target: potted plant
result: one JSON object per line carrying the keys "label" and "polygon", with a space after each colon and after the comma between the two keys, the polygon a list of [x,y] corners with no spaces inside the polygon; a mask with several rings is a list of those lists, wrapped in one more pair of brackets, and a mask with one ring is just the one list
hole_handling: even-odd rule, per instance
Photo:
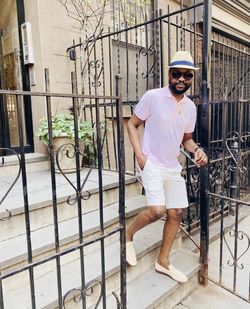
{"label": "potted plant", "polygon": [[[75,159],[75,155],[76,149],[74,145],[74,136],[75,136],[73,115],[69,114],[58,114],[52,116],[52,131],[54,152],[56,161],[56,171],[59,172],[59,167],[64,173],[68,173],[76,171]],[[88,157],[89,161],[93,158],[94,152],[93,138],[94,130],[90,121],[78,120],[78,133],[81,157]],[[36,136],[48,147],[49,141],[48,122],[46,118],[42,118],[39,123],[40,123]]]}

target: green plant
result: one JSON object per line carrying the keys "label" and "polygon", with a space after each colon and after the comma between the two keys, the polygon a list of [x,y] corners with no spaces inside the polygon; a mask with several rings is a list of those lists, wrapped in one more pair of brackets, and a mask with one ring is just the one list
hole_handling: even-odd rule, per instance
{"label": "green plant", "polygon": [[[73,142],[75,133],[74,128],[74,122],[73,115],[69,114],[59,114],[52,116],[52,134],[53,138],[63,136],[68,136]],[[83,141],[85,145],[89,148],[93,148],[93,138],[94,130],[90,121],[78,120],[78,135],[80,142]],[[49,141],[48,122],[46,118],[42,118],[36,135],[44,144],[48,145]]]}

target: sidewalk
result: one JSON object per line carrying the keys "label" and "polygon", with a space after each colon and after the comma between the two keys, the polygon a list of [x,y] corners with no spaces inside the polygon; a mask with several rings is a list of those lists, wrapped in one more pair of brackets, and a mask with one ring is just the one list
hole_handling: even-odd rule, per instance
{"label": "sidewalk", "polygon": [[250,309],[250,304],[222,288],[210,282],[209,281],[209,285],[205,288],[200,286],[183,301],[174,308],[176,309]]}
{"label": "sidewalk", "polygon": [[[249,303],[241,298],[234,295],[222,287],[209,281],[207,288],[200,286],[178,305],[174,309],[237,309],[250,309],[250,303]],[[249,215],[239,223],[238,230],[238,254],[236,283],[236,292],[247,300],[249,296],[250,253],[249,240],[250,233],[250,207],[245,206],[242,210],[247,211]],[[222,285],[229,289],[233,289],[233,275],[234,267],[229,265],[233,260],[228,247],[229,247],[232,253],[234,253],[234,234],[230,235],[226,233],[225,238],[227,242],[228,246],[223,241],[222,272]],[[220,238],[210,244],[209,255],[209,279],[211,279],[215,282],[219,282],[219,268]],[[232,226],[232,234],[236,226]]]}

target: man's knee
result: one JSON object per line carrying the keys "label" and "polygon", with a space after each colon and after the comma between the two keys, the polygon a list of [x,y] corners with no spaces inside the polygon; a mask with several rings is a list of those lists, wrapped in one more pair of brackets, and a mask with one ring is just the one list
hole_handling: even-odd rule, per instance
{"label": "man's knee", "polygon": [[149,206],[148,209],[148,213],[152,220],[157,220],[164,216],[166,212],[165,206]]}
{"label": "man's knee", "polygon": [[181,222],[183,213],[183,209],[177,208],[179,209],[169,209],[167,212],[167,217],[169,220],[173,220],[179,222]]}

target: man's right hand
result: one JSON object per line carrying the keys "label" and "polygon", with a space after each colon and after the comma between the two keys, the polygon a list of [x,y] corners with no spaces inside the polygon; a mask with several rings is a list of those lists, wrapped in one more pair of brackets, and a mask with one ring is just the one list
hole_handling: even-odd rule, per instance
{"label": "man's right hand", "polygon": [[138,164],[141,170],[143,170],[145,166],[147,159],[148,159],[147,156],[143,155],[141,156],[139,157],[141,158],[137,158]]}

